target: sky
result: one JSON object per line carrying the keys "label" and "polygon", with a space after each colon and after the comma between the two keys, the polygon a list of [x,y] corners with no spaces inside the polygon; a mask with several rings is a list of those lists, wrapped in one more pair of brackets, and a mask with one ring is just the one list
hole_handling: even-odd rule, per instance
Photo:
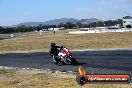
{"label": "sky", "polygon": [[70,18],[83,19],[96,18],[102,20],[112,20],[121,18],[123,16],[128,15],[132,16],[132,9],[131,11],[132,5],[132,0],[0,0],[0,26],[9,26],[14,25],[25,22],[42,22],[55,19],[64,18]]}

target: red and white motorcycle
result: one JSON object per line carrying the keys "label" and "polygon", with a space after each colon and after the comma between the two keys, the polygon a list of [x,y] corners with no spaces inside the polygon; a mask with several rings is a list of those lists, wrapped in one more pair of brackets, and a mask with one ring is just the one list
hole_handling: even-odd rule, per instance
{"label": "red and white motorcycle", "polygon": [[[71,55],[70,51],[66,48],[65,47],[61,48],[61,50],[60,49],[58,54],[58,58],[61,59],[61,61],[63,64],[72,64],[72,65],[78,64],[77,60],[76,59],[72,57],[72,55]],[[53,58],[54,59],[54,58]],[[55,60],[54,61],[55,61]]]}

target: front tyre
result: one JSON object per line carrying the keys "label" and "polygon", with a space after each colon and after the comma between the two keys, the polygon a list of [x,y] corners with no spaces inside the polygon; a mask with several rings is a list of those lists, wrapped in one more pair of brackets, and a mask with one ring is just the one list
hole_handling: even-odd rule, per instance
{"label": "front tyre", "polygon": [[69,58],[65,58],[64,61],[65,64],[72,64],[72,60]]}

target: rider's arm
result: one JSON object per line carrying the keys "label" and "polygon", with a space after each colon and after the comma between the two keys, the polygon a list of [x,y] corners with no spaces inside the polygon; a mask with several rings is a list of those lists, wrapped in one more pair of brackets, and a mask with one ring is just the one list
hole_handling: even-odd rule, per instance
{"label": "rider's arm", "polygon": [[56,46],[58,48],[62,48],[60,46]]}
{"label": "rider's arm", "polygon": [[60,46],[56,46],[56,47],[59,51],[61,48]]}

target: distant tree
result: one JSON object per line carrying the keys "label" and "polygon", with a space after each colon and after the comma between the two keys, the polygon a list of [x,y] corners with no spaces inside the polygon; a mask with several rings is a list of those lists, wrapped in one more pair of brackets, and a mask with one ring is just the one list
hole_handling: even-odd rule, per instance
{"label": "distant tree", "polygon": [[4,28],[0,26],[0,33],[3,34],[4,32]]}
{"label": "distant tree", "polygon": [[126,25],[126,28],[132,28],[132,26],[130,25]]}
{"label": "distant tree", "polygon": [[76,25],[77,28],[81,28],[83,25],[81,23],[77,22]]}
{"label": "distant tree", "polygon": [[10,28],[8,27],[4,29],[4,33],[14,33],[15,32],[15,28]]}
{"label": "distant tree", "polygon": [[70,22],[66,22],[65,25],[66,25],[66,29],[71,29],[71,23]]}
{"label": "distant tree", "polygon": [[69,22],[65,22],[67,23],[64,25],[66,25],[66,29],[73,29],[73,24]]}
{"label": "distant tree", "polygon": [[56,25],[52,25],[53,29],[54,28],[58,27]]}
{"label": "distant tree", "polygon": [[97,22],[96,24],[96,22],[93,22],[91,23],[90,24],[91,27],[96,27]]}
{"label": "distant tree", "polygon": [[28,29],[30,28],[23,25],[22,26],[18,26],[17,29],[19,32],[29,32],[30,29]]}
{"label": "distant tree", "polygon": [[42,30],[41,29],[40,26],[37,26],[36,29],[38,31]]}
{"label": "distant tree", "polygon": [[60,23],[58,26],[59,28],[64,27],[65,27],[65,24],[64,23]]}
{"label": "distant tree", "polygon": [[101,21],[100,21],[96,23],[96,26],[99,27],[103,27],[104,25],[105,24]]}
{"label": "distant tree", "polygon": [[41,30],[43,29],[43,25],[41,24],[39,24],[40,31]]}
{"label": "distant tree", "polygon": [[29,32],[30,32],[34,31],[33,27],[29,27]]}
{"label": "distant tree", "polygon": [[37,28],[38,27],[34,26],[32,27],[33,31],[37,30]]}
{"label": "distant tree", "polygon": [[123,20],[122,19],[118,19],[117,21],[120,26],[123,26]]}
{"label": "distant tree", "polygon": [[14,33],[18,33],[18,31],[16,27],[14,27]]}
{"label": "distant tree", "polygon": [[47,29],[48,31],[48,26],[47,25],[43,25],[43,29]]}

